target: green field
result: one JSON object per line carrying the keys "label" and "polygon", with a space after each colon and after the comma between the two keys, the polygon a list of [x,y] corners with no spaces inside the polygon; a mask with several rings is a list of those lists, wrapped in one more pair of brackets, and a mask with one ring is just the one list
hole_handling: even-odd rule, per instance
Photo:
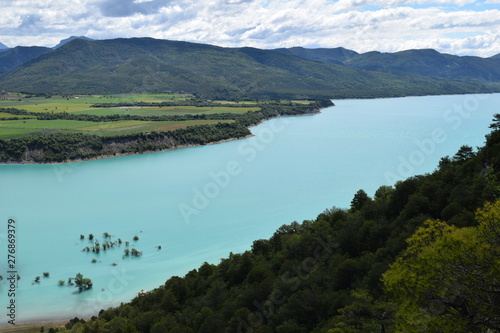
{"label": "green field", "polygon": [[[17,116],[8,113],[0,112],[0,121],[3,118],[10,118],[15,117]],[[33,116],[21,116],[24,118],[28,117],[31,118],[36,118]]]}
{"label": "green field", "polygon": [[184,100],[189,96],[168,94],[124,94],[122,95],[111,95],[107,96],[91,95],[63,96],[54,96],[49,98],[43,97],[32,97],[16,95],[15,99],[0,100],[0,108],[14,108],[26,110],[30,112],[66,112],[70,113],[77,112],[82,112],[96,110],[90,106],[99,103],[128,103],[145,102],[149,103],[153,102],[174,101]]}
{"label": "green field", "polygon": [[65,130],[88,126],[96,125],[96,122],[85,121],[63,120],[58,119],[56,120],[48,120],[29,119],[25,120],[9,120],[0,122],[0,129],[8,128],[31,129],[34,131],[50,129],[58,129]]}
{"label": "green field", "polygon": [[14,128],[1,128],[0,126],[0,139],[8,139],[13,138],[32,133],[33,131],[32,129]]}
{"label": "green field", "polygon": [[105,122],[76,121],[74,120],[48,120],[28,119],[26,120],[16,120],[0,121],[0,139],[8,139],[29,134],[36,134],[45,132],[56,131],[76,132],[106,136],[129,134],[142,132],[161,131],[168,131],[195,125],[214,124],[221,122],[235,122],[232,120],[200,120],[178,121],[127,121]]}
{"label": "green field", "polygon": [[109,108],[92,108],[89,110],[76,111],[75,114],[87,114],[104,116],[105,115],[112,115],[116,114],[123,115],[156,116],[169,115],[203,114],[224,113],[236,113],[234,114],[243,113],[249,111],[256,111],[261,108],[255,107],[248,107],[244,108],[238,107],[208,107],[186,106],[167,106],[165,107],[131,107]]}
{"label": "green field", "polygon": [[123,107],[97,108],[91,106],[95,104],[114,103],[140,103],[138,102],[153,103],[183,101],[190,97],[189,95],[157,94],[125,94],[121,95],[99,96],[98,95],[68,96],[54,96],[49,98],[43,97],[29,97],[17,95],[13,95],[12,99],[4,100],[0,100],[0,108],[14,108],[24,110],[31,112],[42,112],[57,113],[62,112],[83,114],[102,115],[125,114],[147,116],[175,115],[196,114],[221,113],[239,113],[259,110],[259,107],[238,107],[236,106],[248,103],[243,102],[239,103],[233,102],[219,101],[220,103],[229,104],[235,104],[235,108],[226,106],[215,107],[209,106],[205,107],[189,106],[140,107],[140,106]]}
{"label": "green field", "polygon": [[232,120],[192,120],[188,121],[161,121],[157,122],[141,121],[125,121],[101,123],[97,125],[89,126],[75,129],[80,132],[105,136],[136,133],[143,132],[148,132],[157,131],[155,132],[169,131],[190,126],[209,124],[214,124],[222,122],[235,122]]}
{"label": "green field", "polygon": [[[242,104],[234,102],[235,107],[228,106],[229,102],[222,101],[226,106],[186,106],[182,105],[157,107],[139,106],[102,108],[98,107],[92,107],[93,104],[118,103],[150,103],[169,102],[182,104],[192,97],[191,95],[157,94],[134,94],[112,95],[107,96],[95,95],[32,97],[28,95],[10,94],[0,101],[0,108],[14,108],[36,113],[61,113],[61,112],[102,116],[115,115],[127,115],[148,117],[153,116],[185,115],[200,114],[228,113],[237,114],[244,113],[248,111],[256,111],[261,109],[252,105],[245,107],[238,107]],[[11,120],[1,120],[7,118],[17,117],[5,112],[0,112],[0,139],[8,139],[26,135],[54,131],[61,131],[89,133],[104,136],[156,131],[168,131],[193,125],[214,124],[223,121],[217,120],[161,121],[142,121],[137,120],[123,121],[97,122],[57,119],[53,120],[39,120],[34,116],[18,116],[23,118],[28,117],[35,119]],[[232,122],[231,119],[223,122]]]}

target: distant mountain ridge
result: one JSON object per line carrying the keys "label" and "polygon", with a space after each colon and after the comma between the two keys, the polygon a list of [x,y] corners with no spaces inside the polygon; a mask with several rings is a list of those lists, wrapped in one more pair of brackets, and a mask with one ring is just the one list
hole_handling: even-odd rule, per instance
{"label": "distant mountain ridge", "polygon": [[17,46],[13,48],[7,48],[4,44],[0,43],[0,74],[5,73],[16,68],[17,67],[53,49],[56,49],[75,39],[94,40],[87,37],[81,36],[72,36],[68,38],[60,41],[57,45],[52,48],[36,46],[32,46],[28,47],[24,46]]}
{"label": "distant mountain ridge", "polygon": [[8,50],[10,48],[8,47],[2,43],[0,43],[0,53]]}
{"label": "distant mountain ridge", "polygon": [[[239,48],[227,48],[204,44],[146,38],[123,38],[108,40],[93,40],[74,38],[57,48],[42,54],[0,75],[0,89],[8,91],[46,92],[67,94],[84,93],[98,94],[107,93],[185,91],[212,98],[359,98],[468,93],[477,91],[488,92],[491,88],[478,83],[460,82],[426,77],[407,72],[388,69],[373,71],[355,68],[354,60],[363,55],[343,48],[329,49],[307,49],[299,48],[272,50],[265,50],[247,47]],[[0,67],[5,60],[0,58]],[[350,67],[344,63],[353,63]]]}
{"label": "distant mountain ridge", "polygon": [[29,47],[18,46],[14,48],[9,49],[4,52],[0,53],[0,74],[7,72],[47,52],[51,51],[51,48],[33,46]]}
{"label": "distant mountain ridge", "polygon": [[362,69],[371,71],[388,72],[397,71],[411,73],[428,77],[449,79],[454,80],[469,80],[487,82],[496,82],[500,81],[500,54],[489,58],[483,58],[471,56],[460,56],[445,54],[439,52],[433,49],[427,49],[409,50],[392,53],[383,53],[375,51],[359,54],[355,52],[341,48],[331,49],[314,49],[291,48],[287,49],[276,49],[278,52],[289,53],[303,58],[309,60],[340,64],[354,68]]}

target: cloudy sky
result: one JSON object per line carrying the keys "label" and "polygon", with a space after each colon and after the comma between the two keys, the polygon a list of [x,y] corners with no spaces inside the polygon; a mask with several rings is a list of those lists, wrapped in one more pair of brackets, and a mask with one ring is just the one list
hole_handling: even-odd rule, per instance
{"label": "cloudy sky", "polygon": [[500,53],[500,0],[416,0],[215,0],[0,0],[0,42],[10,47],[25,45],[54,46],[61,40],[73,35],[84,36],[96,39],[106,39],[120,37],[149,37],[197,42],[226,46],[248,46],[268,48],[300,46],[312,48],[341,46],[361,52],[376,50],[390,52],[415,48],[433,48],[443,52],[462,55],[490,56]]}

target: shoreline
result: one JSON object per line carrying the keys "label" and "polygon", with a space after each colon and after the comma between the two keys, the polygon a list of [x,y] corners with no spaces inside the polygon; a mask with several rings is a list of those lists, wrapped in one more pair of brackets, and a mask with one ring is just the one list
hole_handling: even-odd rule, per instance
{"label": "shoreline", "polygon": [[[68,161],[58,162],[37,162],[33,161],[13,162],[0,162],[0,166],[3,165],[55,165],[64,164],[77,163],[122,157],[143,155],[147,154],[164,152],[187,148],[199,147],[217,144],[239,140],[249,138],[254,136],[254,134],[250,134],[243,137],[236,138],[232,138],[216,141],[211,142],[204,144],[194,145],[182,145],[166,149],[150,151],[146,151],[142,153],[117,153],[113,155],[101,155],[97,157],[90,158],[84,159],[77,159]],[[276,119],[282,117],[296,117],[320,114],[322,109],[318,109],[313,112],[305,114],[295,115],[282,115],[265,119],[264,119],[253,125],[248,126],[247,128],[251,128],[259,125],[267,121],[272,119]]]}
{"label": "shoreline", "polygon": [[164,152],[187,148],[207,146],[227,142],[253,137],[255,135],[251,134],[244,137],[227,139],[211,142],[205,144],[195,145],[182,145],[171,148],[159,150],[151,151],[146,151],[142,153],[119,153],[112,155],[102,155],[97,157],[85,159],[77,159],[68,161],[60,162],[36,162],[32,161],[18,162],[0,162],[0,166],[3,165],[54,165],[76,163],[101,160],[122,157],[143,155],[147,154]]}

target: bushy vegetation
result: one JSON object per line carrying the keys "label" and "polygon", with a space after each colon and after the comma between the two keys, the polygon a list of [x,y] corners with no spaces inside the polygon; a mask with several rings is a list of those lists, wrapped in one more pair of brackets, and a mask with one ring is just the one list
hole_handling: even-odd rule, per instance
{"label": "bushy vegetation", "polygon": [[125,304],[102,311],[87,322],[75,318],[65,326],[71,332],[299,332],[331,333],[352,332],[500,332],[499,274],[500,270],[500,130],[500,114],[496,116],[485,146],[477,150],[464,146],[454,156],[442,158],[437,170],[430,174],[412,177],[393,186],[381,186],[372,198],[361,190],[354,195],[350,209],[329,208],[314,219],[282,226],[268,239],[255,240],[251,249],[239,254],[231,254],[217,265],[205,263],[182,277],[171,277],[162,286]]}

